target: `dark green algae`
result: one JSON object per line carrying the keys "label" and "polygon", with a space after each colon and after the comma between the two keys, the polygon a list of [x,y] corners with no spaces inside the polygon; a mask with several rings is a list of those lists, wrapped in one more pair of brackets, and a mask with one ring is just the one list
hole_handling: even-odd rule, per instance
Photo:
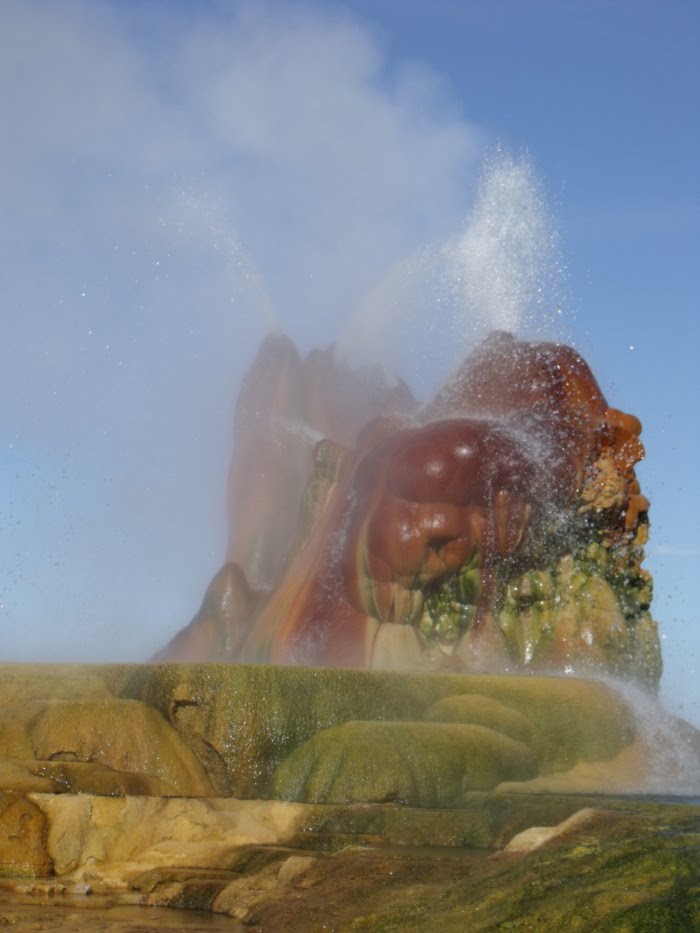
{"label": "dark green algae", "polygon": [[[399,672],[204,664],[165,664],[96,668],[115,695],[141,700],[159,709],[203,761],[219,795],[243,797],[269,797],[276,770],[290,754],[324,730],[350,722],[416,723],[418,731],[425,729],[424,720],[440,721],[440,700],[465,695],[489,698],[492,718],[485,720],[487,704],[481,704],[477,725],[502,731],[502,723],[516,712],[526,717],[531,727],[528,745],[542,773],[569,769],[579,761],[610,760],[635,737],[632,711],[612,690],[597,682],[563,677],[547,677]],[[474,705],[469,703],[462,722],[473,724],[469,711]],[[461,721],[452,709],[444,721]],[[441,806],[446,802],[424,800],[425,806]]]}
{"label": "dark green algae", "polygon": [[[466,852],[463,859],[406,855],[402,858],[383,859],[376,849],[363,872],[349,858],[343,869],[351,881],[322,920],[320,902],[331,894],[320,879],[313,896],[289,899],[285,915],[285,930],[421,931],[438,928],[443,933],[499,930],[526,933],[553,931],[636,933],[689,933],[700,928],[700,809],[696,806],[670,806],[637,801],[607,801],[596,798],[581,803],[607,806],[593,826],[546,849],[522,855],[475,856]],[[274,920],[281,916],[273,904],[260,909],[254,919],[264,928],[274,929]]]}

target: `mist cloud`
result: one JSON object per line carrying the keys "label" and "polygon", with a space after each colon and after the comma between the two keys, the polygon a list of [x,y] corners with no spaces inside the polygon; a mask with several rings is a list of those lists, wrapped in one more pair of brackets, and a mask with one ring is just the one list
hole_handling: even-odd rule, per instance
{"label": "mist cloud", "polygon": [[0,192],[4,338],[0,345],[0,479],[6,491],[0,559],[7,570],[0,592],[4,655],[10,659],[139,659],[155,648],[189,617],[224,550],[224,479],[229,456],[232,407],[240,374],[263,334],[276,325],[306,347],[330,342],[381,271],[427,241],[450,234],[465,213],[466,195],[483,142],[480,130],[465,119],[437,76],[414,62],[392,67],[370,27],[329,5],[117,3],[6,0],[0,7]]}

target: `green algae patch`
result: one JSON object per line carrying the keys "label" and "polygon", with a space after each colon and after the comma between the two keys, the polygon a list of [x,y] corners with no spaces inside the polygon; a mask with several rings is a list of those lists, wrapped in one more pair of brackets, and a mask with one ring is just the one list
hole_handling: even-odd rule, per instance
{"label": "green algae patch", "polygon": [[645,806],[614,801],[615,809],[606,811],[606,819],[582,830],[565,842],[536,853],[487,857],[466,852],[448,859],[441,853],[410,852],[390,857],[376,850],[368,856],[355,852],[339,853],[335,865],[321,864],[315,885],[307,892],[296,891],[285,903],[271,897],[251,917],[263,928],[275,929],[284,916],[283,928],[293,930],[329,928],[358,931],[401,931],[407,933],[436,929],[449,933],[500,931],[523,933],[544,930],[570,930],[579,933],[636,933],[662,930],[677,933],[700,929],[700,810],[696,807]]}
{"label": "green algae patch", "polygon": [[[458,678],[465,694],[489,697],[525,716],[533,726],[533,747],[540,761],[543,772],[567,770],[579,761],[610,760],[635,738],[636,730],[633,711],[614,691],[603,684],[579,678],[510,676],[492,675],[468,675]],[[450,696],[458,691],[450,689]]]}
{"label": "green algae patch", "polygon": [[459,722],[458,711],[461,705],[465,724],[486,726],[506,737],[527,743],[543,772],[567,770],[580,760],[609,760],[634,738],[633,712],[613,691],[600,683],[570,678],[491,675],[464,675],[236,665],[162,665],[104,668],[104,678],[116,695],[143,700],[160,711],[201,759],[219,794],[243,797],[268,796],[273,775],[292,751],[321,731],[352,721],[414,722],[447,718]]}
{"label": "green algae patch", "polygon": [[469,791],[491,789],[511,774],[513,780],[525,780],[537,774],[537,761],[525,745],[481,726],[439,723],[363,722],[353,721],[321,732],[295,750],[277,770],[271,786],[271,795],[283,799],[316,803],[396,802],[416,807],[452,807]]}
{"label": "green algae patch", "polygon": [[293,750],[318,732],[351,719],[417,719],[423,706],[411,691],[391,690],[395,681],[372,677],[372,672],[229,665],[160,665],[140,668],[115,669],[108,675],[116,693],[145,701],[163,713],[204,763],[220,794],[241,797],[267,796],[269,783],[276,768]]}
{"label": "green algae patch", "polygon": [[508,643],[513,659],[520,663],[560,668],[568,658],[578,672],[602,672],[637,682],[651,690],[656,690],[661,676],[662,664],[657,627],[648,610],[651,600],[651,577],[641,568],[642,548],[627,540],[612,549],[590,541],[576,555],[566,554],[550,569],[530,570],[507,583],[498,623]]}
{"label": "green algae patch", "polygon": [[489,697],[470,694],[447,697],[428,708],[423,717],[428,722],[460,723],[485,726],[511,738],[532,745],[535,729],[532,722],[524,715],[511,707]]}
{"label": "green algae patch", "polygon": [[[305,860],[302,872],[279,872],[272,881],[263,874],[230,886],[226,903],[231,905],[231,914],[260,929],[300,931],[329,929],[363,931],[421,931],[437,929],[449,933],[500,931],[527,933],[543,930],[570,930],[580,933],[696,930],[700,916],[700,809],[692,806],[653,804],[610,799],[596,821],[581,823],[573,834],[538,852],[514,855],[434,848],[349,847]],[[383,813],[425,818],[429,811],[383,809]],[[431,817],[463,819],[464,811],[432,811]],[[560,799],[557,806],[577,807],[575,798]],[[335,824],[342,811],[329,808],[328,819]],[[345,813],[359,816],[360,808],[345,808]],[[480,794],[483,803],[499,795]],[[368,807],[379,818],[382,808]]]}
{"label": "green algae patch", "polygon": [[[610,688],[594,681],[557,677],[402,672],[212,664],[153,664],[85,666],[0,666],[0,752],[16,760],[36,744],[33,756],[102,762],[126,774],[141,773],[172,783],[161,767],[139,763],[126,769],[123,764],[141,748],[144,757],[154,746],[149,736],[158,733],[170,748],[177,738],[190,757],[189,774],[204,770],[212,787],[206,791],[199,774],[189,785],[178,778],[173,785],[178,793],[259,798],[270,797],[273,777],[286,758],[319,733],[348,722],[421,723],[426,729],[448,724],[487,728],[504,738],[525,744],[541,775],[568,771],[580,762],[612,761],[635,738],[634,711]],[[52,730],[39,725],[45,716],[80,735],[79,747],[59,748],[49,741]],[[115,742],[122,750],[114,761],[104,758]],[[90,785],[68,783],[71,788],[90,790]],[[136,736],[134,750],[128,746],[128,735]],[[92,789],[109,786],[101,778]],[[68,725],[71,716],[85,722]],[[476,787],[465,778],[465,789]],[[35,737],[27,734],[31,722]],[[139,723],[126,721],[135,715]]]}

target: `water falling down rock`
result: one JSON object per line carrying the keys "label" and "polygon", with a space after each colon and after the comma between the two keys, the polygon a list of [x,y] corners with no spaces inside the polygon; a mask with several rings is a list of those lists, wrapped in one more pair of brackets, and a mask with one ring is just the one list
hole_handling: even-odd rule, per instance
{"label": "water falling down rock", "polygon": [[430,403],[420,407],[404,383],[390,384],[378,368],[351,372],[328,351],[301,359],[287,337],[268,337],[244,382],[236,413],[236,435],[229,488],[230,544],[226,562],[215,578],[198,615],[155,659],[379,668],[505,672],[588,673],[617,676],[655,690],[662,670],[657,627],[650,613],[652,580],[642,565],[648,532],[648,500],[642,495],[633,467],[644,456],[638,419],[609,406],[586,362],[572,348],[556,343],[522,341],[505,332],[493,332],[465,359]]}

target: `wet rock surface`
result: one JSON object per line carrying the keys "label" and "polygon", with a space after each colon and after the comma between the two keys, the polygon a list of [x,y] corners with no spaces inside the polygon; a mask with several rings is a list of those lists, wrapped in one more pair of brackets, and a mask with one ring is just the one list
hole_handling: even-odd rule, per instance
{"label": "wet rock surface", "polygon": [[[530,930],[538,929],[690,931],[700,922],[700,806],[622,800],[561,797],[518,799],[504,794],[475,795],[471,830],[466,811],[422,811],[383,807],[307,808],[288,844],[239,845],[205,865],[204,849],[189,849],[183,833],[178,833],[182,864],[149,866],[145,852],[116,871],[105,852],[91,855],[68,876],[0,881],[0,918],[27,930],[84,928],[125,930],[168,929],[218,929],[217,920],[227,919],[229,929],[310,931],[333,930]],[[115,829],[101,816],[98,822],[105,837]],[[475,848],[474,841],[483,843],[488,833],[489,847]],[[541,821],[536,828],[527,823],[533,817]],[[162,908],[182,910],[171,915]]]}
{"label": "wet rock surface", "polygon": [[464,794],[472,790],[492,789],[504,781],[524,781],[536,776],[539,770],[534,754],[522,743],[482,726],[457,723],[385,723],[353,721],[323,731],[296,749],[282,764],[274,776],[271,789],[274,797],[311,802],[348,803],[393,801],[415,807],[459,807]]}
{"label": "wet rock surface", "polygon": [[[271,786],[275,773],[293,753],[300,757],[303,743],[328,744],[330,736],[342,760],[342,745],[347,749],[346,770],[352,770],[351,758],[373,762],[396,775],[396,760],[392,765],[376,751],[382,745],[389,747],[396,728],[404,730],[407,752],[412,728],[428,751],[430,733],[440,733],[436,720],[433,728],[422,720],[440,701],[465,695],[475,703],[481,698],[527,719],[531,732],[527,745],[527,776],[568,770],[581,760],[611,760],[636,738],[635,713],[616,693],[602,684],[574,679],[385,672],[214,665],[165,666],[112,669],[114,691],[157,707],[204,763],[219,795],[242,797],[274,796]],[[483,704],[479,712],[464,715],[464,754],[476,764],[491,759],[494,747],[524,740],[510,735],[511,719],[504,728],[506,713],[484,725]],[[448,758],[435,759],[433,783],[450,782]],[[323,732],[353,722],[369,723],[364,727],[347,727],[324,738]],[[507,770],[494,769],[492,786],[506,779]],[[451,745],[456,755],[461,754],[458,740]],[[526,780],[526,773],[515,771],[515,779]]]}
{"label": "wet rock surface", "polygon": [[[6,665],[0,667],[0,776],[3,788],[23,793],[80,793],[113,796],[281,798],[319,802],[375,802],[385,800],[428,806],[459,806],[460,795],[475,789],[494,789],[504,783],[522,789],[647,792],[675,784],[683,794],[694,791],[673,770],[696,775],[700,752],[697,731],[636,696],[626,699],[607,684],[575,678],[359,671],[228,665],[167,665],[75,667]],[[372,777],[363,776],[363,764],[371,765]]]}
{"label": "wet rock surface", "polygon": [[700,769],[700,735],[691,727],[602,683],[569,678],[167,664],[134,666],[0,666],[0,923],[22,929],[215,929],[224,919],[228,929],[290,930],[559,929],[691,929],[698,918],[700,807],[610,796],[666,786],[695,787]]}

